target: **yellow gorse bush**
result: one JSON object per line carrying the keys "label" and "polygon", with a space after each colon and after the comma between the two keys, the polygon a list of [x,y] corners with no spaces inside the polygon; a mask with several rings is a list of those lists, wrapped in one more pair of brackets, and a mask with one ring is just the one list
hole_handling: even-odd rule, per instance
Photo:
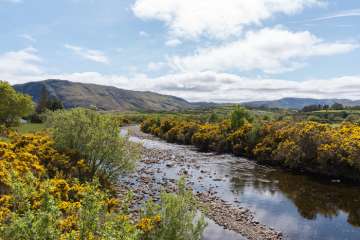
{"label": "yellow gorse bush", "polygon": [[[59,231],[58,238],[68,239],[72,233],[79,236],[79,225],[80,217],[79,212],[84,206],[83,200],[85,195],[91,193],[91,194],[104,195],[99,189],[94,189],[90,183],[81,183],[73,177],[63,178],[54,175],[61,176],[60,171],[74,167],[83,167],[82,160],[75,161],[75,166],[71,166],[70,158],[56,151],[53,147],[53,142],[49,136],[45,134],[38,134],[16,135],[12,136],[12,143],[0,142],[0,218],[1,230],[6,232],[6,226],[24,216],[25,212],[38,211],[43,207],[44,201],[44,197],[47,193],[54,201],[54,206],[62,215],[56,219],[56,227]],[[104,197],[98,204],[105,207],[107,212],[111,212],[119,207],[119,200],[108,197]],[[21,185],[21,189],[29,192],[18,194],[14,188],[14,182]],[[28,208],[20,208],[19,199],[19,195],[21,195],[20,199],[28,204]],[[122,218],[121,222],[131,225],[129,218]],[[102,239],[95,235],[93,235],[94,239]]]}
{"label": "yellow gorse bush", "polygon": [[[342,177],[356,180],[360,180],[360,126],[352,123],[345,123],[338,125],[334,125],[309,121],[296,122],[287,120],[270,122],[266,121],[258,123],[246,121],[237,128],[232,128],[229,120],[225,120],[215,123],[201,123],[196,120],[164,117],[165,118],[149,118],[144,121],[141,126],[142,131],[158,136],[170,142],[175,142],[183,144],[192,144],[202,151],[230,152],[236,155],[254,158],[259,161],[284,166],[288,168],[305,170],[305,171],[338,177]],[[182,141],[184,135],[192,141]]]}
{"label": "yellow gorse bush", "polygon": [[161,221],[161,216],[159,215],[155,215],[157,216],[149,217],[145,217],[141,219],[140,220],[138,224],[137,223],[137,228],[138,228],[144,232],[147,233],[153,231],[156,227]]}
{"label": "yellow gorse bush", "polygon": [[[97,240],[114,239],[137,240],[143,239],[156,240],[160,235],[164,239],[176,239],[173,231],[166,231],[172,227],[162,223],[162,216],[156,212],[152,215],[141,216],[138,220],[132,218],[126,211],[122,209],[122,205],[127,206],[127,203],[113,197],[100,189],[99,183],[81,182],[76,178],[81,171],[86,173],[87,166],[84,160],[78,159],[71,154],[67,155],[58,152],[54,147],[52,139],[48,135],[42,134],[11,135],[11,143],[0,142],[0,240],[37,239],[59,239],[68,240],[72,239],[81,240],[93,239]],[[184,204],[181,208],[182,213],[189,217],[181,229],[189,234],[194,234],[194,239],[200,239],[201,231],[192,230],[193,218],[193,210],[188,212],[186,206],[195,206],[191,203],[184,196],[168,195],[175,201],[179,201]],[[177,218],[169,214],[167,221]],[[172,208],[164,204],[163,208],[168,207]],[[205,225],[199,225],[196,229]]]}

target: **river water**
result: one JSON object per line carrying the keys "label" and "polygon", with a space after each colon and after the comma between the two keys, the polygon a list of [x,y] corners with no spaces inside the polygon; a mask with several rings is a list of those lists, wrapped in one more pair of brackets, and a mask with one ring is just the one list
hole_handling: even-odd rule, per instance
{"label": "river water", "polygon": [[[194,164],[187,164],[187,169],[192,180],[194,190],[203,191],[210,188],[217,192],[218,196],[234,205],[249,208],[254,214],[257,220],[264,224],[284,233],[286,239],[353,240],[360,240],[360,186],[316,177],[290,173],[280,169],[259,165],[253,161],[224,154],[220,155],[209,153],[200,153],[190,146],[183,146],[167,143],[161,140],[153,140],[131,137],[131,141],[141,142],[145,148],[153,148],[163,150],[171,150],[174,154],[186,156]],[[168,168],[160,166],[168,176],[176,178],[179,167]]]}

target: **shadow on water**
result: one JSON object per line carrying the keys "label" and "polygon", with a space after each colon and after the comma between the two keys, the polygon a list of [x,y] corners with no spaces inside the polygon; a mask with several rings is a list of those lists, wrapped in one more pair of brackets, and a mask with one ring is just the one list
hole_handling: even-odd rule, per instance
{"label": "shadow on water", "polygon": [[236,162],[232,162],[229,167],[230,182],[233,192],[238,195],[242,196],[243,202],[255,211],[259,218],[267,223],[283,230],[292,239],[360,239],[360,186],[352,184],[332,182],[328,179],[319,178],[314,176],[301,175],[287,172],[283,170],[257,165],[243,167],[245,166]]}
{"label": "shadow on water", "polygon": [[328,218],[333,218],[338,216],[340,212],[348,214],[347,222],[353,226],[360,227],[360,186],[355,186],[350,184],[332,183],[328,180],[318,179],[311,176],[297,175],[292,173],[288,173],[281,170],[264,170],[264,167],[255,167],[251,175],[251,180],[248,178],[237,177],[240,174],[235,166],[231,168],[231,175],[236,176],[231,178],[232,185],[233,189],[239,193],[243,191],[245,186],[251,184],[253,188],[260,192],[267,192],[274,195],[277,191],[281,191],[287,198],[293,202],[301,216],[309,220],[315,220],[319,214]]}
{"label": "shadow on water", "polygon": [[[291,173],[287,171],[257,164],[253,161],[228,155],[221,155],[201,153],[190,147],[169,144],[159,140],[143,140],[142,143],[149,148],[166,149],[178,154],[186,156],[189,160],[194,160],[196,165],[201,165],[200,169],[191,166],[189,170],[195,183],[193,187],[197,190],[203,190],[209,187],[215,187],[218,196],[225,200],[250,209],[254,212],[256,217],[260,222],[283,232],[288,239],[345,240],[360,240],[360,185],[341,183],[318,177]],[[224,180],[214,182],[214,176]],[[202,176],[202,181],[197,180],[198,176]],[[165,168],[169,175],[170,170]],[[205,170],[206,175],[200,170]]]}

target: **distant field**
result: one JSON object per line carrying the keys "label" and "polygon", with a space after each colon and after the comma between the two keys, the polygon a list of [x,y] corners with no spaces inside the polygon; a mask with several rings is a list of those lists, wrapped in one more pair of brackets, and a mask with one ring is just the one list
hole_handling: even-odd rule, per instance
{"label": "distant field", "polygon": [[349,114],[360,114],[360,110],[349,110],[345,109],[347,110],[325,110],[315,111],[311,113],[341,113],[345,112]]}
{"label": "distant field", "polygon": [[25,123],[27,124],[22,124],[14,129],[18,131],[18,132],[23,134],[25,133],[36,132],[41,131],[46,129],[45,125],[44,124],[30,123]]}

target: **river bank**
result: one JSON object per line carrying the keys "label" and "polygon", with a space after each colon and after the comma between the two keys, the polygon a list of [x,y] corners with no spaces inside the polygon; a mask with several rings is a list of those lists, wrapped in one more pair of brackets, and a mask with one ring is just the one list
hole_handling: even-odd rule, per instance
{"label": "river bank", "polygon": [[[358,185],[342,182],[335,182],[330,179],[294,173],[278,168],[258,164],[254,161],[226,154],[221,154],[198,152],[194,147],[168,143],[155,137],[140,132],[138,128],[132,126],[123,130],[123,134],[130,132],[132,141],[140,142],[150,154],[138,164],[138,168],[147,171],[155,171],[154,175],[149,175],[150,179],[154,178],[156,182],[160,183],[167,179],[168,184],[175,185],[176,180],[180,177],[177,173],[186,171],[189,183],[195,192],[206,192],[211,191],[213,195],[229,204],[233,207],[241,209],[249,209],[254,220],[283,233],[283,238],[292,240],[313,239],[319,240],[338,239],[356,240],[360,239],[360,189]],[[130,187],[136,189],[138,177],[133,176],[134,182]],[[217,240],[216,236],[224,236],[223,232],[216,235],[213,230],[211,235]],[[220,239],[241,239],[238,234],[235,238],[228,237]],[[158,158],[162,160],[150,163]],[[160,155],[155,158],[150,155]],[[162,185],[156,187],[161,189]]]}
{"label": "river bank", "polygon": [[[186,176],[188,180],[188,185],[193,189],[205,211],[206,216],[214,222],[205,232],[204,239],[211,240],[221,239],[216,237],[215,231],[223,239],[283,239],[282,233],[268,227],[256,220],[253,214],[249,209],[242,207],[234,206],[231,202],[227,202],[217,196],[216,184],[224,180],[221,177],[204,169],[190,156],[174,151],[170,148],[157,149],[145,144],[144,145],[141,160],[135,173],[123,179],[123,188],[134,191],[134,205],[142,201],[146,198],[158,199],[160,191],[164,189],[171,192],[176,191],[176,180],[181,176]],[[133,126],[126,128],[133,141],[138,141],[143,139],[154,140],[152,136],[140,132],[138,127]],[[204,180],[204,175],[213,180],[212,181]],[[211,231],[211,235],[206,233]]]}

